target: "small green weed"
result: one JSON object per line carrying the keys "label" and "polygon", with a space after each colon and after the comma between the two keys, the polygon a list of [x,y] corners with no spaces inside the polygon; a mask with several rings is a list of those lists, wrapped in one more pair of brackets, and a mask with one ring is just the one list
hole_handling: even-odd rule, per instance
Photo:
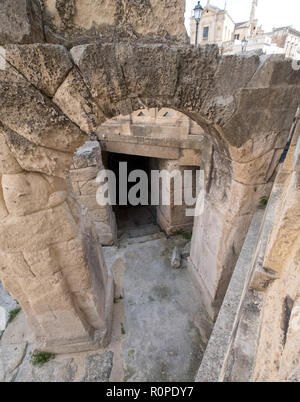
{"label": "small green weed", "polygon": [[118,297],[114,297],[114,302],[116,305],[119,301],[123,300],[123,296],[121,295]]}
{"label": "small green weed", "polygon": [[8,323],[12,322],[16,317],[21,310],[21,308],[19,307],[17,307],[9,312],[9,316]]}
{"label": "small green weed", "polygon": [[182,230],[180,230],[176,232],[175,231],[174,235],[181,235],[184,239],[188,240],[191,240],[192,236],[192,233],[190,232],[186,232]]}
{"label": "small green weed", "polygon": [[268,204],[269,198],[270,197],[264,196],[260,198],[260,202],[259,202],[261,206],[266,206]]}
{"label": "small green weed", "polygon": [[55,358],[55,355],[51,353],[45,352],[36,351],[31,354],[31,358],[30,363],[34,366],[41,366],[53,359]]}

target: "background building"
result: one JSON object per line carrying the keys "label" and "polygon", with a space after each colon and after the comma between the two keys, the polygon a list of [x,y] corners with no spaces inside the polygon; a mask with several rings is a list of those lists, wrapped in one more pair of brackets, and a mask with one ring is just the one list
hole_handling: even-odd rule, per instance
{"label": "background building", "polygon": [[300,32],[289,26],[287,27],[274,28],[271,32],[265,33],[256,16],[256,12],[258,4],[258,0],[253,0],[248,21],[244,21],[235,23],[228,12],[225,5],[224,9],[214,6],[208,1],[202,13],[198,27],[197,44],[196,39],[197,23],[194,15],[191,16],[190,23],[190,36],[191,44],[198,45],[213,44],[217,44],[223,54],[235,54],[246,50],[250,51],[260,49],[267,54],[284,54],[288,57],[296,59],[300,59]]}

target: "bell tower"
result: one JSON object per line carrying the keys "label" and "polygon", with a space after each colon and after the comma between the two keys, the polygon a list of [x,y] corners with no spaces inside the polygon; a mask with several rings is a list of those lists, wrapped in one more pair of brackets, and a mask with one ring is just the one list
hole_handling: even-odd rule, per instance
{"label": "bell tower", "polygon": [[252,2],[252,6],[250,16],[250,22],[252,25],[255,21],[256,19],[256,12],[258,4],[258,0],[253,0]]}
{"label": "bell tower", "polygon": [[251,11],[250,16],[250,37],[256,36],[258,28],[257,25],[258,22],[256,18],[256,13],[258,4],[258,0],[253,0],[252,3]]}

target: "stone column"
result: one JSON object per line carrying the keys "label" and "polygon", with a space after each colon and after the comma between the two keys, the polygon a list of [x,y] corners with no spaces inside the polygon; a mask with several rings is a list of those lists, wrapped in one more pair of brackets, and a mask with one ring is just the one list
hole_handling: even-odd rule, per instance
{"label": "stone column", "polygon": [[[170,205],[164,205],[160,204],[157,208],[157,221],[159,225],[167,234],[171,234],[175,233],[179,231],[184,231],[191,232],[193,227],[193,217],[186,216],[186,210],[187,206],[183,203],[183,205],[175,205],[174,200],[174,182],[172,179],[170,189]],[[184,186],[184,167],[179,165],[179,162],[175,160],[169,160],[159,159],[159,171],[165,170],[171,175],[176,171],[181,172],[182,176],[182,183]],[[184,193],[182,189],[182,196],[184,196]]]}

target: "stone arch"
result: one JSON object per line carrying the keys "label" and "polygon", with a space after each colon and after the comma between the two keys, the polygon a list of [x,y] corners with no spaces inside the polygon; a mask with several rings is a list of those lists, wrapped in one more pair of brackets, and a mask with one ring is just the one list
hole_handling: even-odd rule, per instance
{"label": "stone arch", "polygon": [[[299,77],[288,62],[277,58],[262,60],[258,55],[220,57],[216,47],[194,48],[183,46],[118,42],[75,46],[69,54],[64,47],[51,45],[11,45],[6,47],[8,68],[0,73],[0,103],[1,141],[7,152],[1,162],[1,177],[0,274],[6,288],[19,300],[31,322],[42,347],[58,352],[88,349],[108,341],[110,316],[113,295],[111,278],[108,274],[97,239],[91,229],[86,226],[80,207],[70,192],[66,178],[75,151],[101,123],[114,116],[130,113],[144,107],[167,107],[180,111],[198,123],[210,136],[212,141],[203,158],[206,169],[206,206],[204,215],[196,219],[189,268],[198,282],[208,310],[213,317],[218,311],[258,200],[268,191],[271,179],[288,136],[288,131],[300,98]],[[13,203],[14,196],[22,200],[19,206]]]}

